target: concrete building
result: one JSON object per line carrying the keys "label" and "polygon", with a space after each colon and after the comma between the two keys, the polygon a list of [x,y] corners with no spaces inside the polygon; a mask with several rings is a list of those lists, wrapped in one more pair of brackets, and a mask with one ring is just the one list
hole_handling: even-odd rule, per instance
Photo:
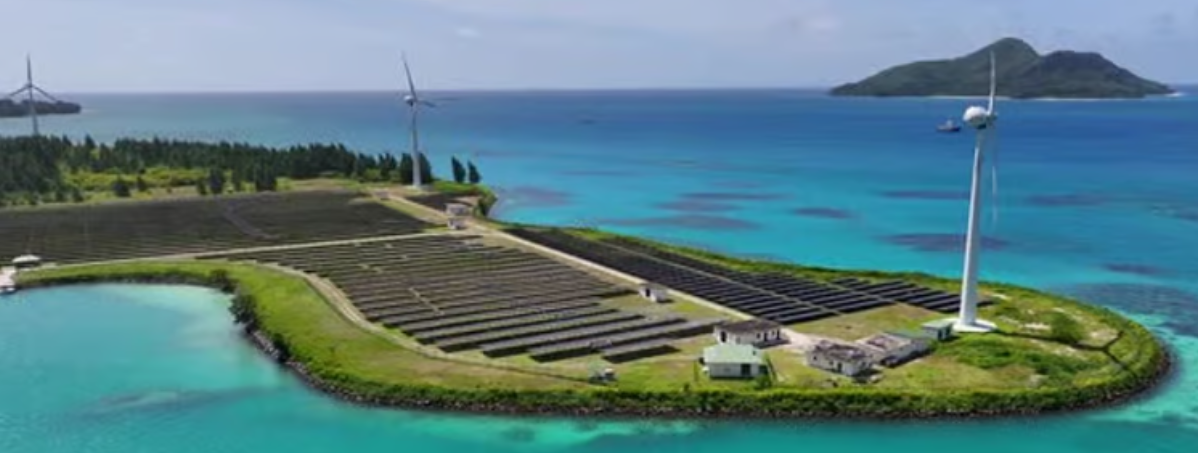
{"label": "concrete building", "polygon": [[750,345],[762,347],[785,343],[789,340],[781,331],[783,327],[779,324],[771,321],[760,319],[753,319],[744,321],[721,324],[715,327],[714,334],[717,342],[721,344]]}
{"label": "concrete building", "polygon": [[17,291],[16,277],[18,270],[15,268],[5,267],[0,270],[0,294],[9,294]]}
{"label": "concrete building", "polygon": [[705,373],[712,379],[726,379],[730,378],[751,379],[769,372],[763,352],[757,348],[750,345],[726,344],[719,344],[705,348],[700,362],[703,366]]}
{"label": "concrete building", "polygon": [[452,230],[462,230],[466,228],[466,223],[464,219],[460,217],[450,217],[447,221],[447,227]]}
{"label": "concrete building", "polygon": [[657,303],[662,303],[670,301],[668,289],[663,286],[649,282],[644,282],[638,285],[638,294],[642,297],[650,301]]}
{"label": "concrete building", "polygon": [[946,319],[942,320],[932,321],[925,323],[921,326],[921,330],[926,334],[937,341],[944,341],[952,337],[953,327],[955,323],[955,319]]}
{"label": "concrete building", "polygon": [[805,357],[808,366],[848,376],[858,376],[870,370],[874,364],[874,354],[861,345],[838,343],[824,340],[818,343],[807,352]]}
{"label": "concrete building", "polygon": [[446,215],[450,217],[459,217],[470,216],[472,212],[472,206],[462,203],[450,203],[446,205]]}
{"label": "concrete building", "polygon": [[918,334],[888,333],[882,333],[859,340],[859,344],[873,350],[875,362],[888,367],[896,366],[923,354],[929,351],[931,340]]}

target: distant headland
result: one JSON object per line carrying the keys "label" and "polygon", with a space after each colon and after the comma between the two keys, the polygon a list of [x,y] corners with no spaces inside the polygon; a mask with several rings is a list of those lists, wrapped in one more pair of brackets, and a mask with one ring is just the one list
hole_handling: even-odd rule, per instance
{"label": "distant headland", "polygon": [[998,60],[998,95],[1020,99],[1049,98],[1081,99],[1132,98],[1171,94],[1175,91],[1167,85],[1142,78],[1110,61],[1098,53],[1067,51],[1058,51],[1042,55],[1026,42],[1016,38],[1005,38],[968,55],[952,59],[916,62],[893,67],[858,82],[841,85],[830,91],[833,96],[985,96],[989,89],[989,56],[992,51]]}
{"label": "distant headland", "polygon": [[[60,101],[49,102],[45,101],[34,101],[34,107],[36,112],[39,116],[46,115],[62,115],[77,114],[81,112],[82,108],[80,104],[70,102]],[[7,99],[0,99],[0,118],[24,117],[29,115],[30,110],[28,101],[17,102]]]}

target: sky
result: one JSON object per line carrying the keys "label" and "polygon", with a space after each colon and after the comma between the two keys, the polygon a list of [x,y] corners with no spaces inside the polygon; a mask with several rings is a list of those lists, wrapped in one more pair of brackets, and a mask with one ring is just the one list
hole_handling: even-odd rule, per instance
{"label": "sky", "polygon": [[22,84],[25,53],[34,54],[39,84],[53,92],[301,91],[396,89],[402,82],[400,53],[406,51],[421,87],[440,89],[704,88],[709,87],[825,87],[859,79],[897,63],[965,54],[1004,36],[1021,36],[1042,52],[1063,49],[1097,51],[1144,77],[1171,83],[1198,83],[1198,2],[1189,0],[416,0],[0,0],[5,40],[0,45],[0,88]]}

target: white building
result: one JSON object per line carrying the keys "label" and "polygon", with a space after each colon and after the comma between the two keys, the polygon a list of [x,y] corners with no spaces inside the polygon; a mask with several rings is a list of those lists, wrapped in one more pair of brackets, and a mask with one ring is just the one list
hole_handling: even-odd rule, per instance
{"label": "white building", "polygon": [[667,302],[670,300],[667,288],[650,282],[645,282],[638,285],[638,294],[642,297],[656,303],[662,303]]}
{"label": "white building", "polygon": [[459,217],[470,216],[472,212],[471,206],[463,203],[450,203],[446,205],[446,215],[452,217]]}
{"label": "white building", "polygon": [[718,344],[704,349],[703,355],[700,361],[706,374],[712,379],[731,378],[755,378],[769,372],[763,352],[755,347],[748,345],[726,344]]}
{"label": "white building", "polygon": [[714,334],[717,342],[721,344],[752,345],[762,347],[785,343],[789,341],[782,332],[782,326],[775,322],[759,319],[749,320],[718,325],[714,329]]}
{"label": "white building", "polygon": [[822,340],[806,353],[806,359],[808,366],[848,376],[858,376],[870,370],[874,364],[874,356],[869,350],[859,345],[838,343]]}
{"label": "white building", "polygon": [[938,341],[943,341],[949,339],[952,335],[953,331],[952,329],[955,324],[955,319],[947,319],[945,320],[931,321],[926,323],[921,326],[923,332]]}
{"label": "white building", "polygon": [[447,221],[447,227],[452,230],[462,230],[466,228],[466,223],[464,219],[459,217],[450,217]]}
{"label": "white building", "polygon": [[18,270],[15,268],[6,267],[0,270],[0,294],[7,294],[15,292],[17,289],[16,277]]}
{"label": "white building", "polygon": [[27,254],[16,257],[11,261],[12,265],[18,269],[22,269],[38,267],[42,264],[42,260],[38,255]]}
{"label": "white building", "polygon": [[898,365],[916,357],[928,351],[931,343],[929,339],[914,335],[907,335],[899,333],[882,333],[857,341],[862,345],[874,351],[874,361],[890,368]]}

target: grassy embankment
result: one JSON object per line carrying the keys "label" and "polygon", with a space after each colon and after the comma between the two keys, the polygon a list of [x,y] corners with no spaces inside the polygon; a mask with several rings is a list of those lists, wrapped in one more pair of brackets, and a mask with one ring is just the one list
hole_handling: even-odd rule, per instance
{"label": "grassy embankment", "polygon": [[[504,359],[492,367],[436,358],[361,329],[346,320],[301,278],[249,265],[177,262],[41,270],[25,283],[112,280],[208,282],[210,272],[226,269],[240,293],[252,296],[259,329],[280,344],[321,388],[359,400],[387,404],[511,412],[597,413],[699,415],[765,414],[896,417],[1036,412],[1090,406],[1126,396],[1151,386],[1168,360],[1162,347],[1146,329],[1112,312],[1030,290],[1006,285],[988,285],[987,293],[1001,292],[1006,300],[982,314],[1000,323],[1003,333],[968,337],[941,345],[932,356],[887,372],[879,384],[859,385],[840,380],[836,387],[828,387],[829,375],[804,367],[796,354],[774,350],[770,355],[778,377],[772,385],[730,381],[711,382],[700,376],[693,359],[710,340],[702,337],[679,343],[680,353],[615,366],[621,379],[615,385],[597,386],[581,382],[600,362],[594,356],[556,363],[554,376],[539,373],[527,358]],[[895,307],[792,327],[796,330],[850,338],[879,329],[908,327],[941,315]],[[847,272],[740,260],[655,244],[737,268],[790,272],[818,278],[852,275],[874,279],[893,278],[899,275],[871,272]],[[1072,319],[1087,335],[1062,339],[1053,331],[1033,322],[1059,315]],[[904,274],[903,278],[943,287],[951,282],[924,275]],[[635,300],[611,301],[637,310]],[[676,307],[700,315],[704,307]],[[606,233],[575,232],[593,236]]]}

